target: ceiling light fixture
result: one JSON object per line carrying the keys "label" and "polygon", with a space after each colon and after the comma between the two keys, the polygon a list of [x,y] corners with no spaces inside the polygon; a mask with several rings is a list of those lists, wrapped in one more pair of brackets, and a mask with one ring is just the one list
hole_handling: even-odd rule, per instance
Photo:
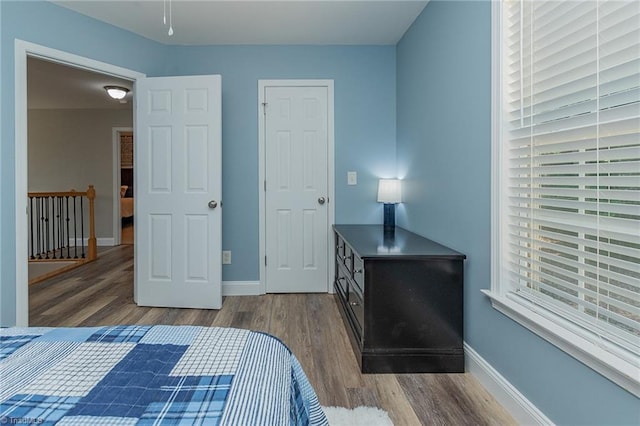
{"label": "ceiling light fixture", "polygon": [[104,88],[107,92],[110,97],[114,99],[119,100],[123,99],[127,94],[130,91],[127,88],[119,86],[105,86]]}

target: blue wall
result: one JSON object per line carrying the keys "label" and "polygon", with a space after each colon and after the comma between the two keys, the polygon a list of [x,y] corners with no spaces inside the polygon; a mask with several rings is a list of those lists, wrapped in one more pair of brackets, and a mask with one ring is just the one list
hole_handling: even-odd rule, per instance
{"label": "blue wall", "polygon": [[[258,79],[333,79],[335,96],[335,195],[336,223],[379,223],[382,215],[379,205],[376,201],[377,179],[380,174],[392,174],[395,170],[395,46],[207,46],[203,47],[173,47],[169,74],[177,75],[200,74],[222,74],[223,134],[223,249],[233,251],[233,264],[223,266],[223,279],[231,281],[259,280],[258,131]],[[358,171],[358,186],[346,186],[348,170]]]}
{"label": "blue wall", "polygon": [[411,230],[465,253],[468,258],[465,264],[465,341],[492,365],[553,421],[559,424],[604,425],[640,423],[640,405],[637,398],[493,309],[488,299],[479,290],[490,288],[490,180],[491,142],[490,138],[491,110],[491,7],[489,1],[436,1],[432,0],[397,46],[397,156],[399,176],[405,178],[404,202],[398,214],[399,223]]}
{"label": "blue wall", "polygon": [[[392,176],[395,170],[395,46],[221,46],[191,47],[162,45],[47,2],[0,2],[2,13],[1,31],[2,67],[2,139],[0,168],[2,172],[0,201],[2,210],[0,229],[4,238],[1,245],[0,324],[11,325],[15,320],[15,284],[14,120],[14,38],[54,48],[142,72],[150,76],[204,74],[221,74],[223,86],[223,249],[233,251],[233,264],[223,266],[223,281],[251,281],[259,279],[258,238],[258,131],[257,127],[258,79],[334,79],[335,101],[335,193],[336,221],[344,223],[378,223],[381,219],[381,206],[374,201],[378,176]],[[358,171],[358,186],[346,186],[346,174],[348,170]]]}

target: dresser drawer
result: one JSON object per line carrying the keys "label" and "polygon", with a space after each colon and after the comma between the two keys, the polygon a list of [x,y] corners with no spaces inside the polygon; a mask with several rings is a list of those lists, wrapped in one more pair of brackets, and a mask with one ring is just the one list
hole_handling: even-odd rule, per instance
{"label": "dresser drawer", "polygon": [[348,296],[347,301],[350,309],[358,323],[362,336],[362,330],[364,323],[364,302],[363,297],[358,288],[351,281],[348,287]]}
{"label": "dresser drawer", "polygon": [[345,254],[344,258],[343,263],[348,271],[350,276],[353,272],[353,262],[354,254],[352,250],[349,246],[345,244]]}
{"label": "dresser drawer", "polygon": [[353,279],[358,286],[362,294],[364,294],[365,287],[364,270],[364,262],[359,256],[355,255],[353,257]]}
{"label": "dresser drawer", "polygon": [[352,250],[345,242],[340,236],[336,235],[336,259],[338,263],[345,266],[350,275],[352,274],[353,266],[353,260],[354,254]]}
{"label": "dresser drawer", "polygon": [[341,296],[348,300],[348,279],[345,272],[344,267],[338,264],[336,274],[336,282],[335,284],[337,288],[342,294]]}
{"label": "dresser drawer", "polygon": [[336,257],[339,263],[343,263],[344,264],[345,251],[346,245],[345,241],[338,235],[336,233]]}

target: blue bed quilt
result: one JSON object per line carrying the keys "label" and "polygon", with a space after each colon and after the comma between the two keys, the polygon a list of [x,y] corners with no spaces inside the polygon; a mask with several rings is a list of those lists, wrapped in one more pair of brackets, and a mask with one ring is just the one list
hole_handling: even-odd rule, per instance
{"label": "blue bed quilt", "polygon": [[274,337],[263,333],[230,328],[186,326],[115,326],[87,328],[0,328],[0,424],[89,425],[328,425],[327,421],[309,382],[296,358],[284,344]]}

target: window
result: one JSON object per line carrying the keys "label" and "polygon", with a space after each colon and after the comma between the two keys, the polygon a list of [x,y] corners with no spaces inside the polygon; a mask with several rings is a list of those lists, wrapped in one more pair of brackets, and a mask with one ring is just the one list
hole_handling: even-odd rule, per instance
{"label": "window", "polygon": [[635,394],[640,394],[640,147],[640,1],[550,1],[506,0],[493,3],[493,113],[493,280],[490,295],[494,306]]}

